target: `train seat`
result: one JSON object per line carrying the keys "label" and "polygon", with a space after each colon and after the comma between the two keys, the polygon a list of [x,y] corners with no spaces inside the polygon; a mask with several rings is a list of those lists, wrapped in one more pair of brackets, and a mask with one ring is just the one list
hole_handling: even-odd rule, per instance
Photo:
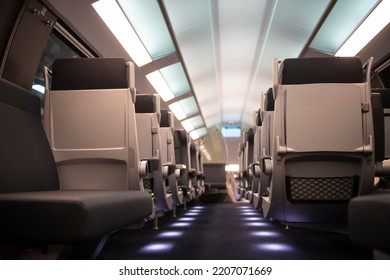
{"label": "train seat", "polygon": [[173,118],[173,114],[167,110],[161,110],[161,119],[160,123],[161,139],[161,154],[162,164],[166,165],[170,164],[172,168],[174,168],[175,172],[173,172],[169,175],[167,180],[169,181],[169,187],[172,192],[174,201],[173,206],[175,212],[176,206],[183,205],[184,201],[183,191],[178,185],[178,180],[180,177],[182,171],[184,173],[185,165],[180,164],[176,164],[174,142],[173,132],[174,130],[173,126],[174,122]]}
{"label": "train seat", "polygon": [[60,190],[57,170],[54,158],[41,121],[40,102],[39,98],[26,90],[0,78],[0,129],[2,133],[0,140],[0,218],[1,222],[0,245],[32,245],[46,246],[50,244],[65,244],[66,250],[58,257],[67,258],[87,258],[96,257],[103,242],[110,233],[121,228],[143,221],[152,212],[152,202],[149,195],[141,191],[73,190]]}
{"label": "train seat", "polygon": [[205,193],[206,188],[205,187],[205,177],[204,168],[203,155],[202,146],[199,142],[198,144],[198,172],[197,179],[199,188],[201,191],[201,193]]}
{"label": "train seat", "polygon": [[239,163],[238,184],[238,194],[240,198],[244,198],[245,196],[245,191],[247,182],[247,178],[248,174],[247,175],[246,160],[246,152],[245,154],[246,146],[246,136],[247,132],[245,131],[244,131],[241,136],[241,141],[238,145],[238,157]]}
{"label": "train seat", "polygon": [[371,194],[357,197],[352,199],[349,204],[349,229],[351,242],[373,249],[375,258],[390,258],[390,242],[387,241],[390,234],[390,222],[388,218],[390,214],[390,193],[389,186],[381,183],[383,181],[387,181],[390,174],[390,164],[388,156],[385,152],[386,144],[385,121],[385,117],[384,110],[390,110],[390,89],[372,89],[372,105],[374,117],[375,143],[376,176],[382,179],[378,185],[378,190]]}
{"label": "train seat", "polygon": [[157,220],[158,216],[162,216],[166,212],[172,210],[173,202],[172,192],[169,188],[169,184],[166,184],[166,179],[168,179],[169,175],[175,172],[175,169],[169,169],[169,163],[162,163],[162,150],[160,124],[161,117],[160,108],[160,97],[156,94],[137,94],[135,106],[136,112],[137,134],[139,145],[139,153],[141,160],[145,160],[149,162],[149,168],[150,174],[143,179],[144,187],[152,192],[155,200],[156,210],[155,228],[157,228]]}
{"label": "train seat", "polygon": [[262,110],[260,109],[255,112],[254,111],[253,128],[254,132],[253,147],[253,162],[251,166],[252,174],[253,175],[252,182],[252,190],[253,196],[252,203],[255,209],[260,209],[261,196],[259,191],[261,176],[260,162],[261,144],[262,125],[261,114]]}
{"label": "train seat", "polygon": [[349,204],[349,210],[348,214],[349,218],[349,229],[351,241],[362,246],[374,249],[374,253],[384,253],[388,255],[387,258],[390,258],[390,244],[388,237],[390,233],[390,224],[389,220],[390,206],[390,189],[383,189],[371,194],[357,197],[352,199]]}
{"label": "train seat", "polygon": [[202,185],[202,181],[203,175],[200,165],[201,164],[199,155],[200,153],[199,146],[197,142],[191,141],[190,146],[190,168],[191,174],[190,178],[192,182],[192,185],[195,189],[195,193],[197,198],[204,193],[204,185]]}
{"label": "train seat", "polygon": [[251,126],[246,133],[246,137],[245,142],[246,140],[245,151],[245,164],[247,176],[244,193],[245,193],[245,197],[251,204],[253,201],[253,186],[252,186],[254,179],[252,168],[254,161],[254,156],[253,152],[254,148],[254,130]]}
{"label": "train seat", "polygon": [[183,190],[186,202],[195,199],[195,188],[192,184],[190,177],[194,176],[193,171],[194,170],[190,170],[190,139],[188,133],[183,129],[174,129],[174,138],[175,156],[176,162],[185,166],[186,167],[181,174],[178,183],[179,187]]}
{"label": "train seat", "polygon": [[270,176],[264,172],[267,169],[266,164],[271,157],[271,152],[273,144],[271,140],[273,133],[273,129],[274,107],[275,103],[273,94],[273,90],[274,89],[270,88],[262,94],[262,108],[260,114],[260,119],[262,126],[261,132],[260,147],[260,155],[259,159],[260,169],[260,178],[259,189],[258,194],[255,194],[256,205],[256,209],[261,209],[262,205],[263,197],[267,199],[269,192]]}
{"label": "train seat", "polygon": [[139,166],[145,165],[146,163],[139,164],[138,146],[136,134],[135,111],[134,107],[135,91],[134,64],[119,58],[76,58],[72,59],[57,59],[53,66],[50,88],[49,82],[50,78],[46,70],[46,85],[44,125],[57,165],[61,189],[78,188],[109,189],[129,189],[138,190],[142,189]]}
{"label": "train seat", "polygon": [[269,196],[263,198],[263,212],[266,217],[276,219],[287,223],[324,222],[346,222],[348,203],[355,196],[371,193],[373,189],[375,172],[374,149],[374,136],[371,103],[370,76],[371,60],[367,63],[366,76],[360,59],[356,57],[327,57],[323,58],[289,59],[275,60],[273,70],[275,106],[274,119],[274,129],[272,137],[273,147],[268,166],[272,166],[271,170],[266,171],[271,177]]}

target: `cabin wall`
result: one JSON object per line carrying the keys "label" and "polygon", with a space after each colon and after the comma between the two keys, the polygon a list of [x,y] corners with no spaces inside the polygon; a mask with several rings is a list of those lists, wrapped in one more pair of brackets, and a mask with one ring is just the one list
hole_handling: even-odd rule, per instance
{"label": "cabin wall", "polygon": [[13,31],[9,34],[7,42],[9,49],[5,51],[3,55],[2,72],[1,74],[3,78],[12,82],[30,91],[38,65],[47,41],[55,23],[58,18],[38,0],[31,0],[21,7],[19,6],[12,6],[13,16],[15,15],[17,7],[19,7],[19,16],[18,20],[14,21]]}
{"label": "cabin wall", "polygon": [[3,60],[5,59],[5,55],[7,50],[8,43],[15,25],[19,14],[22,8],[25,1],[21,0],[16,0],[12,1],[1,1],[0,4],[0,61],[2,62],[0,68],[0,76],[3,69]]}

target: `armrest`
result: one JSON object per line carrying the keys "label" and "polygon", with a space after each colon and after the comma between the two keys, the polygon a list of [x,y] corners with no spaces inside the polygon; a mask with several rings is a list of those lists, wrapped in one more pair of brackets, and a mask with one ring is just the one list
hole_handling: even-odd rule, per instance
{"label": "armrest", "polygon": [[190,169],[188,172],[189,178],[191,179],[195,178],[196,174],[196,170],[194,169]]}
{"label": "armrest", "polygon": [[186,165],[182,164],[176,164],[175,174],[177,179],[178,179],[182,176],[184,175],[186,169]]}
{"label": "armrest", "polygon": [[252,163],[250,166],[252,173],[254,177],[259,178],[261,175],[261,166],[259,162],[255,162],[257,163]]}
{"label": "armrest", "polygon": [[172,174],[174,174],[176,169],[176,164],[174,163],[166,163],[164,164],[163,165],[163,178],[166,179]]}
{"label": "armrest", "polygon": [[390,176],[390,160],[383,160],[385,161],[377,162],[376,165],[376,170],[375,175],[378,176]]}
{"label": "armrest", "polygon": [[149,158],[141,159],[140,163],[139,164],[139,173],[141,178],[143,178],[154,171],[155,171],[159,168],[160,164],[160,159],[158,158],[152,157],[154,158]]}
{"label": "armrest", "polygon": [[267,175],[272,175],[272,164],[273,166],[272,158],[270,157],[264,157],[260,159],[260,168],[263,173]]}

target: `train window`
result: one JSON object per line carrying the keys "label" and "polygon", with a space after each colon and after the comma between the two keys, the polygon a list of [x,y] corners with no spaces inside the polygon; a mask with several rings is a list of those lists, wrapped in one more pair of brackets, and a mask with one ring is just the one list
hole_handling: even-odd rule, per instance
{"label": "train window", "polygon": [[43,109],[44,103],[45,84],[44,75],[44,66],[45,66],[51,69],[53,64],[56,59],[61,58],[91,57],[95,56],[74,37],[61,26],[58,23],[53,30],[47,42],[39,63],[35,76],[32,87],[32,93],[38,95],[41,100],[41,106]]}

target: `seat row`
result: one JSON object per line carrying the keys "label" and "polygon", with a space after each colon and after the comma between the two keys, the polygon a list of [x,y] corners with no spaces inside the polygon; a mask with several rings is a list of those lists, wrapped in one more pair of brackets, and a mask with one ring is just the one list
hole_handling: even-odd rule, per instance
{"label": "seat row", "polygon": [[158,228],[158,217],[171,210],[175,216],[176,207],[184,205],[203,193],[202,179],[201,156],[197,144],[191,140],[186,130],[174,130],[172,113],[161,109],[158,94],[136,94],[134,64],[118,58],[106,58],[78,59],[59,59],[54,63],[52,71],[45,69],[46,87],[43,122],[41,116],[39,99],[27,91],[4,80],[0,80],[0,113],[2,118],[1,129],[3,136],[1,140],[0,203],[2,226],[0,237],[1,246],[12,244],[32,244],[46,247],[50,244],[66,244],[60,258],[84,258],[96,257],[110,233],[125,227],[142,226],[144,222],[153,219],[154,227]]}
{"label": "seat row", "polygon": [[[389,160],[385,157],[384,120],[383,105],[389,96],[386,90],[371,90],[370,79],[372,58],[363,66],[358,57],[328,57],[326,58],[315,58],[275,60],[273,68],[273,87],[262,94],[261,108],[254,115],[253,127],[244,133],[239,148],[240,171],[239,182],[240,194],[250,201],[256,209],[260,210],[265,218],[278,220],[286,224],[321,224],[321,227],[330,228],[336,223],[348,223],[352,241],[364,245],[374,247],[390,252],[389,245],[386,238],[378,240],[374,237],[389,233],[389,223],[383,218],[390,204],[389,193],[375,184],[375,177],[390,175]],[[384,231],[376,236],[380,228]]]}

